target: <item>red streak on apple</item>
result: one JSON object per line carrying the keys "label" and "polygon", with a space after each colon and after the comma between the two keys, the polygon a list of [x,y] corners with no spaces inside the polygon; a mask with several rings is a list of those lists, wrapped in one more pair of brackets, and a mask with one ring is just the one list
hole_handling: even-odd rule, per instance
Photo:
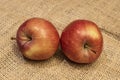
{"label": "red streak on apple", "polygon": [[52,23],[44,19],[38,18],[32,18],[28,20],[23,23],[19,28],[17,32],[17,38],[16,36],[17,43],[19,47],[20,50],[25,57],[32,60],[44,60],[50,58],[55,53],[58,48],[59,42],[59,35],[56,29]]}
{"label": "red streak on apple", "polygon": [[103,38],[101,32],[96,24],[90,21],[86,20],[78,20],[71,22],[64,30],[62,33],[60,43],[61,41],[61,46],[64,53],[71,61],[78,63],[91,63],[95,61],[100,55],[102,51],[103,45]]}

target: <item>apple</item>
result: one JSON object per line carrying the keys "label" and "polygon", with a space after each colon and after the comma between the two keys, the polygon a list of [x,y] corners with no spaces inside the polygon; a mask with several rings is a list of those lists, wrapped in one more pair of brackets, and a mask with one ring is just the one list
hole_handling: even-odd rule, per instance
{"label": "apple", "polygon": [[26,21],[18,28],[16,38],[17,44],[20,50],[24,57],[25,57],[32,60],[44,60],[50,58],[55,53],[58,48],[59,42],[59,35],[56,29],[52,23],[44,19],[40,18],[32,18]]}
{"label": "apple", "polygon": [[97,25],[93,22],[88,20],[76,20],[72,22],[63,30],[60,41],[61,45],[61,47],[65,55],[72,61],[78,63],[91,63],[97,60],[100,55],[102,51],[103,45],[103,38],[100,30]]}

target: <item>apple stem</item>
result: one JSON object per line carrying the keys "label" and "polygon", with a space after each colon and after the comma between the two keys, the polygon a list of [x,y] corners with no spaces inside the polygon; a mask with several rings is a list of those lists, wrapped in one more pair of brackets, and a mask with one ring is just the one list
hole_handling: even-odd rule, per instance
{"label": "apple stem", "polygon": [[15,37],[11,37],[11,40],[16,40],[16,38]]}
{"label": "apple stem", "polygon": [[90,49],[92,52],[96,54],[96,51],[95,51],[91,49]]}
{"label": "apple stem", "polygon": [[88,48],[88,45],[86,44],[85,43],[84,48]]}
{"label": "apple stem", "polygon": [[96,54],[96,51],[92,50],[88,45],[86,42],[84,45],[84,48],[88,48],[89,49],[94,53]]}

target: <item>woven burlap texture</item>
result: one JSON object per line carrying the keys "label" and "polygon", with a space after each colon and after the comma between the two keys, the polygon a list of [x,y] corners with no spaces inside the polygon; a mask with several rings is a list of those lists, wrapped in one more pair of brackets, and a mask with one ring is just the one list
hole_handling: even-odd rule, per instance
{"label": "woven burlap texture", "polygon": [[[0,3],[0,80],[120,80],[120,0],[1,0]],[[90,20],[94,22],[98,25],[102,32],[104,40],[104,48],[102,53],[98,60],[92,64],[77,64],[70,61],[64,56],[62,51],[58,50],[55,55],[48,60],[44,61],[32,61],[24,59],[19,50],[15,41],[10,40],[11,37],[15,37],[16,36],[16,32],[19,26],[26,20],[33,17],[38,17],[46,19],[50,21],[54,24],[58,31],[61,36],[61,34],[62,30],[72,21],[78,19],[85,19]]]}

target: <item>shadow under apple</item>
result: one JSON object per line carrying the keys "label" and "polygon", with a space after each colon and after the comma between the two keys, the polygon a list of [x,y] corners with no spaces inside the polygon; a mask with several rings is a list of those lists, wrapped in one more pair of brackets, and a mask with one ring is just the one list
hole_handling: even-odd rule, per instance
{"label": "shadow under apple", "polygon": [[14,52],[13,51],[14,55],[17,55],[15,56],[19,59],[17,60],[21,60],[23,63],[24,64],[36,66],[39,66],[41,68],[50,67],[59,65],[65,58],[65,57],[62,53],[61,49],[59,47],[58,49],[54,55],[50,58],[46,60],[31,60],[23,56],[19,49],[19,48],[16,43],[12,45],[12,48]]}
{"label": "shadow under apple", "polygon": [[69,66],[79,69],[82,68],[89,66],[90,68],[93,64],[97,63],[96,62],[89,64],[85,64],[81,63],[83,64],[77,63],[76,63],[68,59],[64,54],[60,47],[58,49],[54,55],[50,58],[46,60],[36,60],[38,61],[34,60],[31,60],[23,56],[21,52],[20,52],[18,47],[17,44],[13,44],[13,47],[12,47],[14,51],[14,54],[17,55],[15,56],[19,58],[17,59],[23,61],[23,65],[24,64],[35,66],[39,66],[41,68],[49,67],[47,68],[60,65],[62,62],[63,64],[64,59],[67,63],[68,65],[69,63]]}

